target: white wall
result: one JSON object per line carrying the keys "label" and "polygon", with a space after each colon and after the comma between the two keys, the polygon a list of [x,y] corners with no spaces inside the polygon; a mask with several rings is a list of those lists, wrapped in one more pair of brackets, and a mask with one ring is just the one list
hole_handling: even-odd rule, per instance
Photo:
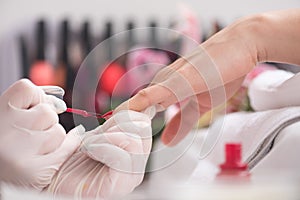
{"label": "white wall", "polygon": [[[1,20],[0,33],[20,24],[25,21],[31,20],[39,16],[49,16],[54,20],[66,16],[71,16],[72,20],[81,20],[86,16],[100,24],[99,20],[111,17],[120,24],[128,18],[132,17],[137,18],[141,25],[144,25],[143,22],[148,19],[153,17],[158,18],[162,21],[167,22],[172,16],[176,15],[176,4],[177,0],[91,0],[52,0],[48,1],[42,0],[0,0],[0,18]],[[185,2],[189,4],[194,10],[198,12],[200,18],[207,23],[214,18],[221,19],[224,24],[228,24],[237,17],[254,13],[270,10],[300,7],[300,0],[186,0]]]}

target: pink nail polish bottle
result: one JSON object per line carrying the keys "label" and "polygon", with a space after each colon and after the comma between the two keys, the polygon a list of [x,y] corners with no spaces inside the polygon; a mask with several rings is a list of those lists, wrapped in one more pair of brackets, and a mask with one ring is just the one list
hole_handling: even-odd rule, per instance
{"label": "pink nail polish bottle", "polygon": [[241,157],[242,151],[242,145],[239,143],[227,143],[225,146],[225,161],[224,163],[220,165],[220,171],[216,178],[217,180],[226,181],[239,182],[244,181],[248,182],[249,181],[251,176],[247,164],[242,162],[242,155]]}

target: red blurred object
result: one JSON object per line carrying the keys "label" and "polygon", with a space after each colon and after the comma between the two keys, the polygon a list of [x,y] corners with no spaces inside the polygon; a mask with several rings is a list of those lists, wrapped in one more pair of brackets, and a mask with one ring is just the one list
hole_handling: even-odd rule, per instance
{"label": "red blurred object", "polygon": [[36,61],[32,66],[30,70],[29,75],[30,78],[33,83],[40,86],[43,85],[51,85],[55,83],[55,75],[54,69],[48,62],[42,61]]}
{"label": "red blurred object", "polygon": [[[122,77],[126,72],[123,66],[119,65],[119,64],[114,62],[107,66],[107,67],[102,74],[100,80],[100,85],[99,89],[106,91],[109,95],[121,93],[125,90],[125,85],[121,84],[119,84],[118,83],[121,79]],[[118,84],[118,88],[117,86],[116,88],[117,85]]]}
{"label": "red blurred object", "polygon": [[249,171],[248,170],[248,165],[245,163],[244,163],[241,161],[242,147],[240,143],[228,143],[227,145],[226,143],[225,150],[226,158],[224,163],[220,165],[221,172],[217,175],[220,176],[228,176],[249,177],[250,175]]}

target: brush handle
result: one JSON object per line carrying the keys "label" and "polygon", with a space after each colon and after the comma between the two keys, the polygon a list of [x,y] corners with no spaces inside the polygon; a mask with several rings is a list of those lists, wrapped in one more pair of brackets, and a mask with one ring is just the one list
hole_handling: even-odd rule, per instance
{"label": "brush handle", "polygon": [[105,119],[107,120],[113,113],[113,111],[110,111],[104,114],[103,115],[98,113],[88,112],[84,110],[77,109],[71,108],[67,108],[66,112],[80,115],[84,117],[94,117],[98,118]]}

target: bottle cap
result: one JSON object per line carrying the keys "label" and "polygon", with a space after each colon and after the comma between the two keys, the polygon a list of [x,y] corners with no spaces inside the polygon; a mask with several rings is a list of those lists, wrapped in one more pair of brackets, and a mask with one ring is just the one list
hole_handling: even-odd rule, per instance
{"label": "bottle cap", "polygon": [[237,180],[246,181],[244,180],[249,180],[250,176],[250,174],[248,170],[248,166],[247,164],[242,162],[241,156],[242,152],[241,154],[242,147],[240,143],[229,143],[225,145],[225,158],[226,158],[224,163],[219,166],[221,170],[217,176],[219,181],[220,180],[226,180],[226,181],[230,180],[234,180],[236,182]]}
{"label": "bottle cap", "polygon": [[242,162],[241,159],[241,152],[242,148],[240,143],[229,143],[225,145],[225,150],[226,158],[225,163],[221,164],[220,166],[221,170],[247,170],[248,168],[247,164]]}

